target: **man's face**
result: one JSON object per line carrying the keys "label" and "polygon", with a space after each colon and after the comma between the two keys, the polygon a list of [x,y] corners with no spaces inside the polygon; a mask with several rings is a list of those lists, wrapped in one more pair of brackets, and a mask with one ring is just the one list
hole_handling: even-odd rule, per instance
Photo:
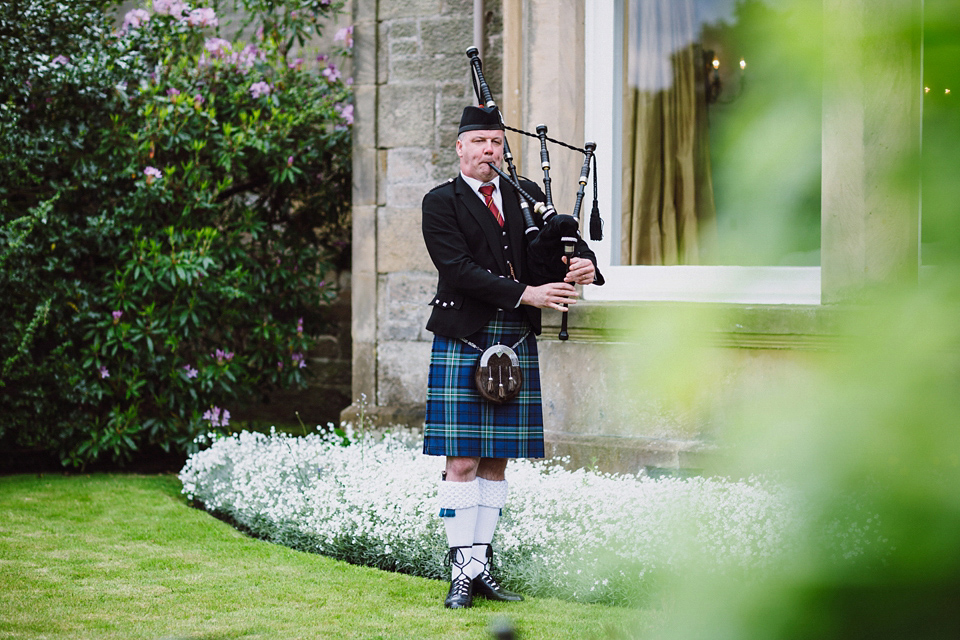
{"label": "man's face", "polygon": [[477,130],[465,132],[458,137],[456,148],[460,161],[460,169],[464,175],[485,182],[492,180],[496,173],[487,163],[492,163],[499,168],[502,159],[504,138],[503,131],[497,130]]}

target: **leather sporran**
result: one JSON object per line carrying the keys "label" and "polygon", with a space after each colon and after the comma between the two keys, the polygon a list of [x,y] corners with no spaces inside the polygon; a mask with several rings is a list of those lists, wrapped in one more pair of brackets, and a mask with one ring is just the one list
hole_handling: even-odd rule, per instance
{"label": "leather sporran", "polygon": [[496,404],[503,404],[512,400],[517,396],[522,386],[523,380],[522,370],[519,365],[519,358],[513,349],[504,345],[494,345],[482,352],[475,374],[476,386],[481,396],[487,400]]}

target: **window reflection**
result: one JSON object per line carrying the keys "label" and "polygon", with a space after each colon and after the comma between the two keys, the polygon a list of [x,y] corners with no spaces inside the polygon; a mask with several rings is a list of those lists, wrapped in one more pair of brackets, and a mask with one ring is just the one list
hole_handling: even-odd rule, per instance
{"label": "window reflection", "polygon": [[777,0],[629,0],[625,25],[624,120],[620,255],[622,264],[818,265],[820,228],[820,106],[821,32],[819,3]]}
{"label": "window reflection", "polygon": [[960,3],[955,0],[926,0],[924,7],[923,68],[924,89],[922,127],[922,154],[921,167],[922,185],[921,236],[921,264],[936,265],[955,260],[960,250],[960,240],[957,236],[957,212],[960,207],[960,181],[956,180],[960,160],[960,92],[956,91],[960,84],[960,26],[956,18]]}

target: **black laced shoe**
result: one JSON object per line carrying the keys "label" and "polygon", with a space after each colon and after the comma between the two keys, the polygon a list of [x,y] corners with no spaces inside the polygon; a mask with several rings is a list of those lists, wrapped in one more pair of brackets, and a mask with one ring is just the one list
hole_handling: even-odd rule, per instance
{"label": "black laced shoe", "polygon": [[[468,608],[472,606],[473,594],[473,584],[465,570],[470,561],[470,557],[463,550],[468,550],[472,551],[472,547],[452,547],[447,558],[452,566],[458,570],[458,575],[452,578],[449,590],[444,602],[445,607],[453,609]],[[458,551],[462,560],[458,563]]]}
{"label": "black laced shoe", "polygon": [[481,573],[472,580],[472,590],[473,594],[490,600],[510,602],[523,601],[523,596],[503,589],[493,577],[490,572],[492,565],[493,554],[491,545],[487,544],[487,561]]}

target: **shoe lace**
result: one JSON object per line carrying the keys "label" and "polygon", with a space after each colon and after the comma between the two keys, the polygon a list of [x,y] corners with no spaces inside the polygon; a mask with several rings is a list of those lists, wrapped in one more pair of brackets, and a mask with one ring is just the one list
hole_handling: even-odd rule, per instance
{"label": "shoe lace", "polygon": [[494,588],[498,590],[502,588],[492,574],[492,570],[494,566],[493,559],[493,552],[491,544],[486,544],[486,556],[487,560],[481,572],[478,577],[482,577]]}
{"label": "shoe lace", "polygon": [[451,566],[457,569],[459,573],[452,581],[452,589],[454,594],[465,597],[470,594],[471,578],[466,574],[466,569],[472,557],[468,556],[465,550],[472,550],[472,547],[452,547],[449,552],[445,557],[445,566]]}
{"label": "shoe lace", "polygon": [[493,576],[488,569],[484,569],[484,570],[480,575],[485,581],[489,586],[496,590],[501,590],[502,588],[498,582]]}
{"label": "shoe lace", "polygon": [[471,582],[469,578],[465,573],[462,572],[452,583],[452,590],[455,595],[465,597],[470,594],[470,590]]}
{"label": "shoe lace", "polygon": [[467,554],[467,550],[472,551],[472,546],[463,546],[461,547],[451,547],[448,552],[444,557],[444,566],[449,569],[451,566],[458,568],[462,573],[471,560],[472,556]]}

